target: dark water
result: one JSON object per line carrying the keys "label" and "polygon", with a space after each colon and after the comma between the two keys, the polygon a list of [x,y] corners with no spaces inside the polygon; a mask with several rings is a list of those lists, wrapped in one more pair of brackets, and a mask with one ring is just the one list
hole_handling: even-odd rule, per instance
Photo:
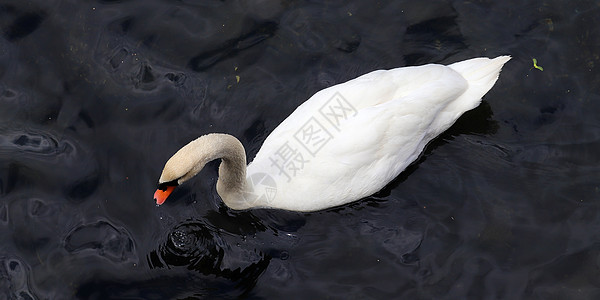
{"label": "dark water", "polygon": [[[325,4],[309,1],[156,1],[4,1],[0,1],[0,299],[201,299],[206,298],[327,299],[600,299],[600,77],[596,65],[600,64],[600,6],[594,1],[331,1]],[[240,138],[252,158],[267,135],[297,106],[316,91],[376,69],[430,63],[450,63],[474,56],[513,55],[482,105],[467,114],[428,147],[423,157],[380,193],[362,201],[327,211],[303,214],[273,210],[233,211],[224,206],[216,193],[217,163],[210,164],[196,179],[178,189],[165,205],[157,208],[151,199],[164,161],[189,140],[209,132],[227,132]],[[533,69],[532,58],[545,70]]]}

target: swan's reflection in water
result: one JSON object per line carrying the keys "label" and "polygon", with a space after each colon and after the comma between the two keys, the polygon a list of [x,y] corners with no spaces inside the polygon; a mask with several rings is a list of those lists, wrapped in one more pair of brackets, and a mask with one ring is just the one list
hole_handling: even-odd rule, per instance
{"label": "swan's reflection in water", "polygon": [[195,270],[204,275],[212,274],[217,276],[234,280],[248,279],[254,275],[259,276],[269,263],[270,256],[257,249],[242,247],[238,241],[245,238],[211,228],[206,224],[200,221],[189,221],[174,228],[163,245],[157,250],[151,252],[148,258],[151,268],[161,268],[184,267],[191,270]]}
{"label": "swan's reflection in water", "polygon": [[[160,270],[162,274],[166,268],[175,271],[179,268],[186,270],[193,270],[199,277],[194,279],[200,282],[217,281],[217,286],[223,286],[223,291],[212,290],[207,293],[212,296],[236,296],[244,295],[252,290],[259,278],[274,260],[279,262],[289,258],[288,248],[295,246],[297,239],[295,234],[305,223],[304,215],[298,213],[267,210],[257,210],[250,212],[235,212],[224,208],[220,211],[210,211],[200,219],[190,219],[175,226],[156,249],[150,252],[146,258],[151,269]],[[189,282],[184,285],[180,282],[174,284],[182,286],[184,290],[189,290],[190,278],[182,280]],[[193,283],[202,291],[202,283]],[[214,287],[214,283],[208,286]]]}
{"label": "swan's reflection in water", "polygon": [[271,252],[278,253],[270,250],[260,251],[260,243],[252,244],[256,239],[224,231],[202,220],[188,220],[175,226],[158,246],[147,255],[147,262],[151,270],[145,274],[140,274],[141,280],[125,282],[112,279],[91,281],[80,286],[77,293],[77,297],[83,299],[120,299],[125,298],[138,299],[179,299],[234,298],[247,296],[255,285],[259,277],[268,267],[272,258]]}

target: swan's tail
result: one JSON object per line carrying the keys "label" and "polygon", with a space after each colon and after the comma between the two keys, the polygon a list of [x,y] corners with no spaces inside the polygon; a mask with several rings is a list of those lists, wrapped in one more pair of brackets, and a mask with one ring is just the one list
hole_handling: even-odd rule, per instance
{"label": "swan's tail", "polygon": [[465,111],[478,106],[482,96],[486,94],[493,86],[498,79],[502,66],[512,58],[509,56],[500,56],[493,59],[483,57],[466,60],[449,65],[449,67],[461,74],[465,78],[469,85],[468,89],[461,98],[466,100],[469,99],[473,103],[463,103],[463,105],[470,106]]}
{"label": "swan's tail", "polygon": [[468,88],[461,96],[447,105],[438,115],[430,127],[437,129],[431,132],[434,137],[451,126],[463,113],[476,107],[480,104],[482,96],[490,90],[497,80],[502,67],[506,62],[510,60],[510,56],[501,56],[493,59],[485,58],[475,58],[455,63],[448,66],[463,76],[468,83]]}

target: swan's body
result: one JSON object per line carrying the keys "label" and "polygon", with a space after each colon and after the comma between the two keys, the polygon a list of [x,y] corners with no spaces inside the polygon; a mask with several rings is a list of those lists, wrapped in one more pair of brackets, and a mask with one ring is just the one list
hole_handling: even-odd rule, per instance
{"label": "swan's body", "polygon": [[[168,161],[159,181],[159,189],[155,195],[158,203],[163,203],[174,185],[179,184],[192,177],[210,160],[222,158],[217,189],[224,202],[233,209],[267,207],[298,211],[315,211],[348,203],[376,193],[397,176],[418,157],[428,142],[447,129],[465,112],[478,106],[483,95],[488,92],[497,80],[500,70],[510,57],[502,56],[494,59],[476,58],[445,66],[436,64],[375,71],[338,85],[320,91],[301,105],[269,135],[253,161],[245,168],[245,152],[240,142],[232,136],[221,134],[205,135],[185,146]],[[160,191],[168,189],[168,194]]]}

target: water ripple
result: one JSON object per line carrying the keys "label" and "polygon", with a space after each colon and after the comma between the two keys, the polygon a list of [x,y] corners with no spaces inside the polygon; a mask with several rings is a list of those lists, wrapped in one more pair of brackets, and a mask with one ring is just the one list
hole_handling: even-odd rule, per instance
{"label": "water ripple", "polygon": [[275,22],[265,22],[260,24],[256,24],[252,26],[250,31],[232,40],[226,42],[217,48],[200,53],[190,59],[188,65],[193,70],[198,72],[206,69],[225,59],[235,55],[239,52],[258,44],[274,35],[277,30],[278,26]]}
{"label": "water ripple", "polygon": [[3,132],[0,136],[0,155],[3,153],[10,153],[14,154],[23,153],[27,153],[48,156],[53,156],[62,153],[70,154],[74,150],[74,146],[68,142],[60,142],[53,136],[47,133],[30,129],[25,129],[22,131],[13,131]]}
{"label": "water ripple", "polygon": [[[221,235],[225,232],[220,232],[214,228],[200,222],[193,221],[177,225],[168,236],[166,242],[156,251],[152,251],[148,256],[148,262],[151,268],[182,267],[200,272],[205,275],[212,274],[235,280],[242,280],[248,285],[253,285],[258,277],[269,264],[270,257],[255,249],[251,250],[243,248],[240,242],[245,238],[228,234]],[[244,245],[251,245],[244,242]]]}
{"label": "water ripple", "polygon": [[14,15],[7,18],[4,14],[2,18],[10,19],[8,18],[12,17],[12,21],[10,25],[6,26],[4,29],[4,36],[10,41],[16,41],[21,39],[29,35],[38,29],[41,24],[45,18],[45,14],[42,12],[19,12],[18,10],[14,10]]}
{"label": "water ripple", "polygon": [[114,262],[120,262],[137,261],[133,239],[125,228],[118,228],[107,221],[99,221],[95,223],[78,226],[71,231],[64,240],[65,248],[68,252],[73,253],[89,252],[94,255],[98,255],[109,259]]}
{"label": "water ripple", "polygon": [[5,125],[0,124],[0,166],[6,167],[7,173],[0,173],[0,192],[7,193],[16,187],[16,182],[20,182],[25,178],[38,178],[43,175],[47,184],[54,187],[62,187],[69,200],[82,201],[94,192],[99,183],[98,172],[98,166],[95,160],[91,158],[91,154],[89,150],[82,147],[66,136],[59,138],[57,134],[51,131],[45,131],[32,128],[19,128],[15,125],[12,130],[5,129]]}
{"label": "water ripple", "polygon": [[28,286],[29,268],[19,258],[8,258],[0,256],[0,290],[3,291],[8,298],[1,298],[4,299],[15,299],[32,300],[37,298]]}

